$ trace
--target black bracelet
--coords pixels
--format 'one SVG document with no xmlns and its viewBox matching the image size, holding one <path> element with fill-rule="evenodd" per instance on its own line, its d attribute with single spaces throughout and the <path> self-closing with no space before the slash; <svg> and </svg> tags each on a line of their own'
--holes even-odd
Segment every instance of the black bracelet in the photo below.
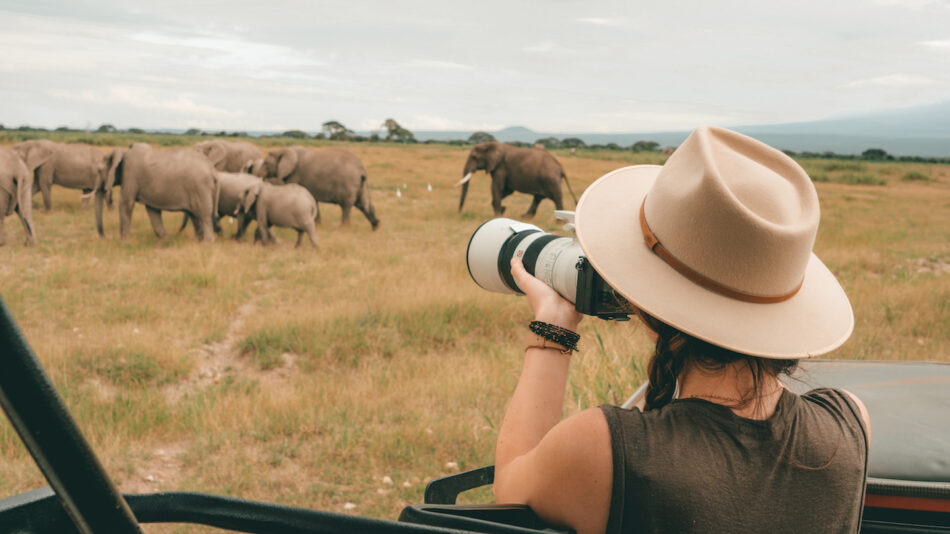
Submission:
<svg viewBox="0 0 950 534">
<path fill-rule="evenodd" d="M 569 350 L 578 351 L 577 344 L 580 338 L 579 334 L 570 330 L 551 324 L 540 321 L 532 321 L 529 325 L 529 329 L 534 333 L 546 339 L 559 344 Z"/>
</svg>

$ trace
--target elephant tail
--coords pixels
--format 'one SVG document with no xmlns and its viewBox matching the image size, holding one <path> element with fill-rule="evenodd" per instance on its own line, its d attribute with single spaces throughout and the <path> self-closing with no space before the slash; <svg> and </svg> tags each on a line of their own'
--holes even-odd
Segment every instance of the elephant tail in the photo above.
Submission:
<svg viewBox="0 0 950 534">
<path fill-rule="evenodd" d="M 575 207 L 576 207 L 578 201 L 570 185 L 566 175 L 562 170 L 561 174 L 561 178 L 564 182 L 568 189 L 568 190 L 574 201 Z"/>
<path fill-rule="evenodd" d="M 183 217 L 182 222 L 179 229 L 177 233 L 180 234 L 184 231 L 187 226 L 189 218 L 188 212 L 184 212 L 186 213 L 183 213 Z"/>
</svg>

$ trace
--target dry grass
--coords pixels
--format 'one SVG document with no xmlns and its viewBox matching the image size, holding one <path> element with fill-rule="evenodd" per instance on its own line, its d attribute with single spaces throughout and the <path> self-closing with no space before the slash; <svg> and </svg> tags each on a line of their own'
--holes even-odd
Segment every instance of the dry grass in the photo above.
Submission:
<svg viewBox="0 0 950 534">
<path fill-rule="evenodd" d="M 320 253 L 293 249 L 294 232 L 278 230 L 282 243 L 268 249 L 223 238 L 208 246 L 196 242 L 190 233 L 159 244 L 141 207 L 136 208 L 131 239 L 118 242 L 117 212 L 107 212 L 107 241 L 95 238 L 93 211 L 79 209 L 79 192 L 56 188 L 53 213 L 35 213 L 40 245 L 23 249 L 19 225 L 7 219 L 7 246 L 0 249 L 3 296 L 79 423 L 124 491 L 195 490 L 329 510 L 374 516 L 393 519 L 405 503 L 421 502 L 424 481 L 449 472 L 491 463 L 496 430 L 521 365 L 520 335 L 531 315 L 522 299 L 486 293 L 470 282 L 463 257 L 470 233 L 491 214 L 487 176 L 476 174 L 463 214 L 457 212 L 458 192 L 455 188 L 466 154 L 464 147 L 348 145 L 366 163 L 382 228 L 375 233 L 357 212 L 350 227 L 340 228 L 338 208 L 324 206 Z M 839 276 L 854 303 L 857 320 L 854 336 L 834 358 L 950 360 L 950 167 L 888 163 L 828 168 L 829 162 L 805 161 L 809 171 L 829 177 L 818 185 L 824 218 L 815 250 Z M 587 319 L 582 325 L 583 345 L 572 370 L 566 414 L 604 402 L 622 402 L 641 380 L 649 344 L 635 326 Z M 6 496 L 46 484 L 8 424 L 0 424 L 0 494 Z M 661 163 L 656 155 L 581 152 L 575 157 L 558 153 L 577 194 L 605 172 L 633 163 Z M 513 217 L 527 210 L 530 198 L 517 194 L 505 201 Z M 548 230 L 558 230 L 546 201 L 534 221 Z M 868 175 L 886 185 L 852 185 L 837 176 Z M 156 527 L 150 532 L 202 531 L 180 527 Z M 928 176 L 928 180 L 901 179 L 912 171 Z M 180 217 L 166 214 L 166 227 L 173 229 Z"/>
</svg>

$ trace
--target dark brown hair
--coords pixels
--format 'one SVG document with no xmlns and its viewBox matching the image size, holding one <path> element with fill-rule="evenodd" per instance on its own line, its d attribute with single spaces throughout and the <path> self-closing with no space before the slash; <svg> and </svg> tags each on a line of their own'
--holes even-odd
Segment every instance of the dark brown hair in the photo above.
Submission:
<svg viewBox="0 0 950 534">
<path fill-rule="evenodd" d="M 758 358 L 735 352 L 698 339 L 662 322 L 642 311 L 637 312 L 647 326 L 657 334 L 655 352 L 649 363 L 648 372 L 649 385 L 646 394 L 645 410 L 660 408 L 670 403 L 673 398 L 677 378 L 687 363 L 693 363 L 711 371 L 717 371 L 734 362 L 741 361 L 747 365 L 753 377 L 753 389 L 739 402 L 740 407 L 759 397 L 760 380 L 764 376 L 776 377 L 781 374 L 790 374 L 796 367 L 799 360 Z"/>
</svg>

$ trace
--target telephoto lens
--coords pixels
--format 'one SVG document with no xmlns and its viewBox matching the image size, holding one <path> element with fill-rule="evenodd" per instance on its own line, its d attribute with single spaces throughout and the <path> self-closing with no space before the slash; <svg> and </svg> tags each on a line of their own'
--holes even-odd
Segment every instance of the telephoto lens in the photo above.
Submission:
<svg viewBox="0 0 950 534">
<path fill-rule="evenodd" d="M 547 233 L 537 226 L 507 218 L 496 218 L 483 223 L 473 234 L 469 242 L 466 257 L 470 275 L 477 285 L 489 291 L 508 294 L 523 294 L 511 274 L 510 263 L 513 257 L 520 257 L 527 272 L 554 289 L 565 299 L 575 304 L 577 311 L 605 319 L 626 320 L 633 309 L 623 297 L 610 288 L 589 264 L 579 243 L 572 237 L 559 236 Z M 567 220 L 572 219 L 572 212 L 558 212 L 559 216 Z"/>
</svg>

